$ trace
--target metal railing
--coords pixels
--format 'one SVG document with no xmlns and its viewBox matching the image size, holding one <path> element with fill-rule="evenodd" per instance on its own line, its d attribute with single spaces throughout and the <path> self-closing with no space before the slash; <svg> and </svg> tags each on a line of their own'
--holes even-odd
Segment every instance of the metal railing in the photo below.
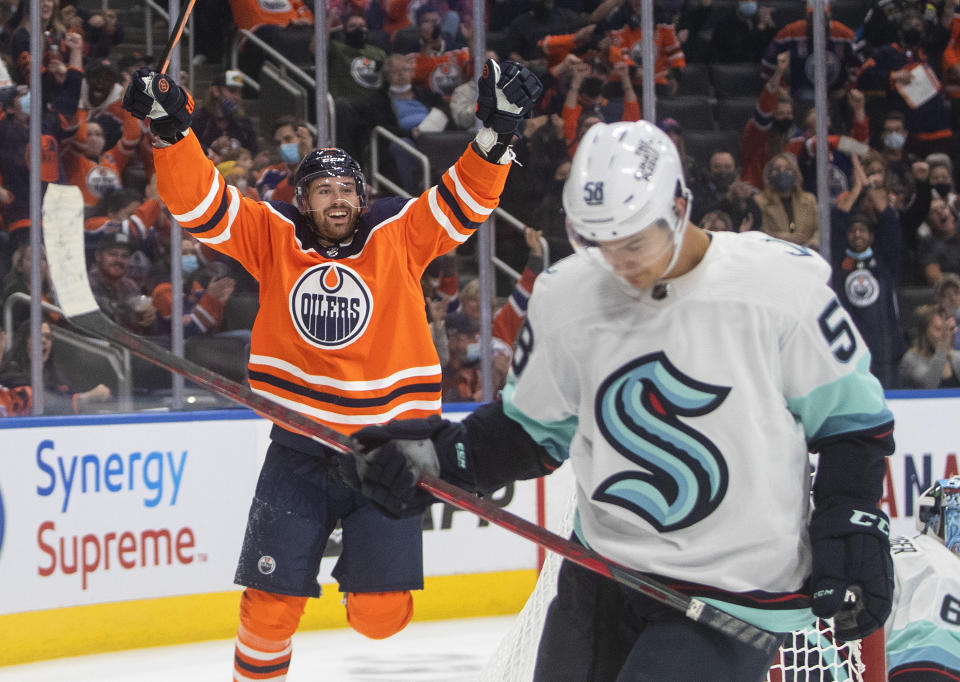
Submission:
<svg viewBox="0 0 960 682">
<path fill-rule="evenodd" d="M 230 68 L 238 71 L 246 84 L 259 92 L 260 86 L 254 75 L 248 74 L 239 69 L 238 60 L 239 44 L 242 37 L 255 45 L 274 61 L 280 69 L 281 76 L 293 76 L 307 88 L 311 90 L 316 87 L 316 79 L 267 43 L 250 31 L 245 29 L 237 29 L 231 43 L 230 54 Z M 327 97 L 327 105 L 330 124 L 330 143 L 335 145 L 336 116 L 334 99 L 328 92 Z M 312 121 L 306 121 L 306 126 L 315 137 L 317 133 L 317 127 Z"/>
<path fill-rule="evenodd" d="M 431 162 L 428 156 L 411 144 L 408 140 L 398 136 L 382 126 L 376 126 L 371 134 L 371 169 L 370 174 L 374 188 L 378 188 L 382 184 L 395 194 L 408 198 L 412 196 L 409 192 L 383 173 L 380 168 L 379 149 L 378 143 L 380 138 L 386 139 L 396 144 L 419 161 L 423 172 L 422 186 L 424 192 L 430 188 L 431 168 Z M 498 206 L 491 215 L 512 225 L 522 234 L 527 225 L 510 213 Z M 522 275 L 494 254 L 491 261 L 500 270 L 517 281 Z M 543 249 L 544 268 L 549 264 L 549 245 L 544 237 L 539 238 Z"/>
<path fill-rule="evenodd" d="M 106 341 L 86 337 L 55 326 L 51 326 L 54 339 L 64 345 L 71 346 L 101 357 L 106 361 L 117 380 L 117 407 L 127 413 L 132 410 L 132 369 L 130 353 L 127 349 L 116 347 Z M 13 309 L 16 304 L 30 304 L 31 298 L 27 293 L 16 292 L 9 295 L 4 305 L 3 312 L 4 327 L 7 331 L 4 350 L 10 350 L 13 340 Z M 41 300 L 42 310 L 66 317 L 59 307 Z"/>
</svg>

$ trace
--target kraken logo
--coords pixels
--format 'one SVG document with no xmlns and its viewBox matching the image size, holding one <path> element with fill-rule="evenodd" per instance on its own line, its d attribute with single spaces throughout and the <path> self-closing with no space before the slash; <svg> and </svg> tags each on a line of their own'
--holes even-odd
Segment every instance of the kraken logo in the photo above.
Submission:
<svg viewBox="0 0 960 682">
<path fill-rule="evenodd" d="M 656 352 L 630 362 L 604 381 L 598 391 L 595 410 L 597 422 L 603 436 L 622 455 L 642 469 L 626 471 L 611 476 L 602 482 L 593 495 L 594 500 L 615 504 L 636 513 L 662 532 L 685 528 L 705 518 L 719 505 L 725 494 L 728 482 L 728 470 L 720 451 L 712 441 L 682 421 L 679 417 L 696 417 L 710 413 L 722 403 L 731 389 L 697 381 L 683 374 L 671 363 L 663 352 Z"/>
</svg>

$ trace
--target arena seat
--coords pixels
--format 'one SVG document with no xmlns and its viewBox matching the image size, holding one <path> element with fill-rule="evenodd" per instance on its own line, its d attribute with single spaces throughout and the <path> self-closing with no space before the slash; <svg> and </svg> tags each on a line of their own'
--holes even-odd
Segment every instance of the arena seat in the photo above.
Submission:
<svg viewBox="0 0 960 682">
<path fill-rule="evenodd" d="M 716 98 L 741 97 L 749 96 L 756 98 L 761 92 L 763 85 L 761 74 L 761 66 L 759 62 L 732 62 L 728 63 L 715 63 L 711 65 L 711 80 Z"/>
<path fill-rule="evenodd" d="M 732 130 L 741 132 L 756 108 L 756 99 L 752 97 L 732 97 L 718 100 L 715 109 L 717 127 L 722 130 Z"/>
<path fill-rule="evenodd" d="M 715 126 L 713 113 L 710 99 L 706 97 L 684 96 L 680 97 L 660 98 L 657 102 L 657 117 L 659 121 L 668 118 L 673 118 L 678 122 L 685 132 L 689 130 L 714 130 Z"/>
<path fill-rule="evenodd" d="M 740 131 L 732 130 L 697 131 L 684 131 L 683 136 L 686 153 L 695 160 L 698 167 L 706 167 L 711 154 L 716 151 L 729 151 L 739 163 L 740 155 Z"/>
<path fill-rule="evenodd" d="M 710 76 L 710 70 L 707 64 L 697 63 L 688 63 L 681 73 L 678 86 L 677 96 L 710 96 L 712 93 L 712 88 Z"/>
</svg>

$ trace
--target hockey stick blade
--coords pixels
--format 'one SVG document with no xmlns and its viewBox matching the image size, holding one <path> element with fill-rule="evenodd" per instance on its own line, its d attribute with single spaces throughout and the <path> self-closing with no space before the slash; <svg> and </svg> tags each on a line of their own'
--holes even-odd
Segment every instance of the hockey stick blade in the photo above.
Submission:
<svg viewBox="0 0 960 682">
<path fill-rule="evenodd" d="M 144 339 L 110 320 L 100 311 L 90 289 L 85 267 L 83 244 L 83 200 L 78 187 L 50 184 L 44 199 L 44 228 L 49 269 L 60 306 L 70 322 L 83 330 L 126 348 L 146 361 L 178 374 L 216 393 L 251 409 L 284 428 L 301 433 L 345 455 L 358 456 L 353 442 L 346 436 L 315 421 L 304 415 L 261 396 L 247 386 L 233 381 Z M 540 545 L 571 561 L 682 612 L 690 619 L 717 630 L 741 642 L 764 650 L 778 642 L 774 635 L 726 613 L 702 601 L 683 594 L 639 572 L 611 561 L 577 543 L 572 542 L 443 480 L 424 474 L 418 482 L 418 486 L 440 499 Z"/>
</svg>

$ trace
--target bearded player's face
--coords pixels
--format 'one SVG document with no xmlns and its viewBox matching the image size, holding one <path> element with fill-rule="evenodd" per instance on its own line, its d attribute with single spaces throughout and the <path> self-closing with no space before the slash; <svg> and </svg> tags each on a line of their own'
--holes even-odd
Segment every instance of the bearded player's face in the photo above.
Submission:
<svg viewBox="0 0 960 682">
<path fill-rule="evenodd" d="M 348 238 L 354 231 L 360 211 L 360 201 L 354 179 L 349 177 L 321 177 L 312 181 L 308 189 L 307 203 L 318 234 L 322 239 L 338 242 Z"/>
</svg>

